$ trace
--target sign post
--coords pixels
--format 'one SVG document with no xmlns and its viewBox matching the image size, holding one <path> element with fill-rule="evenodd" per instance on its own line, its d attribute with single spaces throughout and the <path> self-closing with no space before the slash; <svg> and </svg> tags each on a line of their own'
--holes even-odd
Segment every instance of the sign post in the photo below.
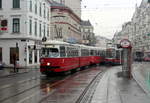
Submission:
<svg viewBox="0 0 150 103">
<path fill-rule="evenodd" d="M 120 44 L 123 49 L 122 63 L 123 64 L 122 67 L 122 73 L 123 77 L 127 77 L 131 78 L 131 72 L 132 58 L 131 56 L 132 52 L 131 42 L 127 39 L 122 39 L 124 40 L 121 40 Z"/>
</svg>

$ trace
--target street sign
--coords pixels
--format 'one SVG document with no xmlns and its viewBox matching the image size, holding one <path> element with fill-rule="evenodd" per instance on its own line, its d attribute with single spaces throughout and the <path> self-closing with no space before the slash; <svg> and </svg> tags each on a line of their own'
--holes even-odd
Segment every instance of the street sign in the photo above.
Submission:
<svg viewBox="0 0 150 103">
<path fill-rule="evenodd" d="M 7 28 L 6 27 L 2 27 L 1 30 L 3 31 L 7 31 Z"/>
<path fill-rule="evenodd" d="M 129 40 L 128 39 L 124 39 L 120 41 L 120 45 L 124 48 L 127 48 L 131 46 L 131 44 Z"/>
</svg>

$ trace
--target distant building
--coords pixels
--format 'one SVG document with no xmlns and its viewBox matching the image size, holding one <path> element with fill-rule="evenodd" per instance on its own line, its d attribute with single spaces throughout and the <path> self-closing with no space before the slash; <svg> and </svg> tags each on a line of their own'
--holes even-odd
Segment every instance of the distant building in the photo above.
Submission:
<svg viewBox="0 0 150 103">
<path fill-rule="evenodd" d="M 4 62 L 7 66 L 13 66 L 13 54 L 17 54 L 17 60 L 20 66 L 31 66 L 39 64 L 39 60 L 40 54 L 41 44 L 40 46 L 43 37 L 47 37 L 48 40 L 50 36 L 50 10 L 50 4 L 48 0 L 0 0 L 0 19 L 1 23 L 0 38 L 0 61 Z"/>
<path fill-rule="evenodd" d="M 88 19 L 87 21 L 83 21 L 81 22 L 81 26 L 82 40 L 82 44 L 89 45 L 95 45 L 96 42 L 95 35 L 93 32 L 93 28 L 94 29 L 92 25 Z"/>
<path fill-rule="evenodd" d="M 142 1 L 139 7 L 136 6 L 136 8 L 131 20 L 131 21 L 124 24 L 122 30 L 116 34 L 115 34 L 113 39 L 116 43 L 116 40 L 120 38 L 120 40 L 127 37 L 127 39 L 129 39 L 131 41 L 132 47 L 134 53 L 141 53 L 146 54 L 146 52 L 150 52 L 150 28 L 149 30 L 150 26 L 150 0 L 142 0 Z"/>
<path fill-rule="evenodd" d="M 70 8 L 80 19 L 81 17 L 81 1 L 83 0 L 52 0 L 57 2 L 63 4 Z"/>
<path fill-rule="evenodd" d="M 110 45 L 108 44 L 112 44 L 112 40 L 106 38 L 101 36 L 96 36 L 96 42 L 95 46 L 98 47 L 105 48 L 109 48 Z"/>
<path fill-rule="evenodd" d="M 120 44 L 120 41 L 123 39 L 127 39 L 131 41 L 132 43 L 133 36 L 132 38 L 133 34 L 133 29 L 132 22 L 127 22 L 122 25 L 122 30 L 118 32 L 115 33 L 113 38 L 113 42 L 116 46 L 116 44 Z"/>
<path fill-rule="evenodd" d="M 81 20 L 79 16 L 74 13 L 74 11 L 70 9 L 70 8 L 65 5 L 64 4 L 53 1 L 52 3 L 51 1 L 51 38 L 57 40 L 64 41 L 72 43 L 81 43 L 81 35 L 80 24 Z"/>
</svg>

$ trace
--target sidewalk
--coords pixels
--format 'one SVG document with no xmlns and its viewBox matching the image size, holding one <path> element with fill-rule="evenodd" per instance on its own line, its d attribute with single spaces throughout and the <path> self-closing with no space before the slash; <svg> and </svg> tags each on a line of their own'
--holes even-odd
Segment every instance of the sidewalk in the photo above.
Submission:
<svg viewBox="0 0 150 103">
<path fill-rule="evenodd" d="M 5 77 L 18 74 L 27 73 L 30 71 L 38 69 L 39 67 L 38 66 L 34 67 L 36 66 L 32 67 L 24 68 L 20 68 L 19 67 L 18 72 L 14 72 L 14 69 L 12 68 L 4 68 L 1 70 L 0 71 L 0 78 L 3 77 Z"/>
<path fill-rule="evenodd" d="M 100 82 L 95 90 L 95 92 L 92 98 L 90 103 L 150 103 L 150 98 L 148 96 L 141 88 L 134 79 L 128 79 L 120 77 L 117 76 L 117 73 L 121 71 L 121 66 L 115 66 L 117 67 L 112 67 L 112 69 L 107 70 L 107 72 L 105 73 L 100 81 Z"/>
<path fill-rule="evenodd" d="M 133 66 L 132 75 L 133 77 L 145 92 L 150 96 L 150 66 L 149 62 L 138 62 L 140 63 L 135 63 Z"/>
</svg>

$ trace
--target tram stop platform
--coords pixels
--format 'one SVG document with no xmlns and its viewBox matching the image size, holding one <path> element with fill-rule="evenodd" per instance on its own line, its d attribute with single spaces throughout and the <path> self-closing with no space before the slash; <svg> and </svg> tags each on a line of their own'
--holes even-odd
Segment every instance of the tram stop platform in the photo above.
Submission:
<svg viewBox="0 0 150 103">
<path fill-rule="evenodd" d="M 131 79 L 120 77 L 118 76 L 118 72 L 121 72 L 121 66 L 116 66 L 111 69 L 108 69 L 101 79 L 99 84 L 98 85 L 92 98 L 90 103 L 150 103 L 150 95 L 145 91 L 141 85 L 144 85 L 144 78 L 142 82 L 141 76 L 142 77 L 140 70 L 142 68 L 138 68 L 141 66 L 134 65 L 133 72 L 133 78 Z M 147 86 L 143 87 L 146 88 L 146 87 Z M 139 84 L 140 82 L 141 84 Z"/>
</svg>

